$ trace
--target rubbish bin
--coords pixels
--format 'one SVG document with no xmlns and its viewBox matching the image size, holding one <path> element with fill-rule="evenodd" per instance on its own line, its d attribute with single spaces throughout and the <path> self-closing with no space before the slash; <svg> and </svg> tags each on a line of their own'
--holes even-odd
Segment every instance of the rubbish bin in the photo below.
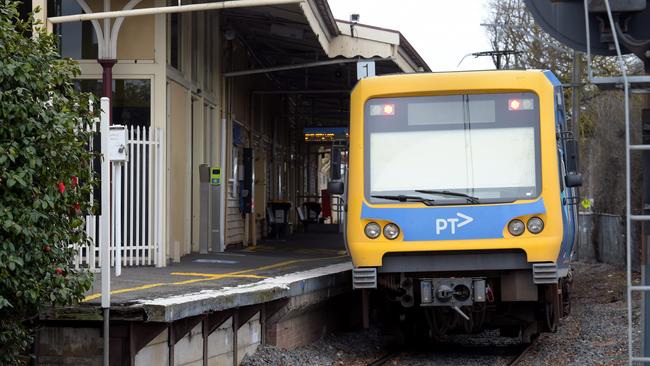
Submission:
<svg viewBox="0 0 650 366">
<path fill-rule="evenodd" d="M 276 239 L 284 239 L 288 238 L 289 226 L 288 214 L 291 207 L 291 203 L 287 201 L 272 201 L 268 203 L 267 210 L 268 221 L 271 227 L 271 231 L 270 236 Z"/>
</svg>

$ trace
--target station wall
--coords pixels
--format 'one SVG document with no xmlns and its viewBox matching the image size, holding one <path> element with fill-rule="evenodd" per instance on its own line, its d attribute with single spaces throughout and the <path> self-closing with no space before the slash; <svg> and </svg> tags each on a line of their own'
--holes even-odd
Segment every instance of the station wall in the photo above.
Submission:
<svg viewBox="0 0 650 366">
<path fill-rule="evenodd" d="M 292 191 L 294 186 L 289 177 L 289 171 L 287 167 L 290 157 L 291 142 L 289 138 L 292 127 L 286 119 L 284 111 L 288 99 L 280 95 L 257 95 L 256 92 L 273 90 L 278 87 L 270 75 L 258 74 L 227 79 L 227 99 L 226 114 L 229 118 L 228 162 L 231 164 L 227 172 L 228 176 L 227 194 L 228 200 L 226 243 L 247 245 L 255 242 L 264 235 L 267 201 L 272 200 L 290 200 L 288 193 Z M 253 150 L 254 181 L 253 208 L 252 213 L 243 215 L 239 208 L 238 184 L 242 177 L 242 157 L 245 147 Z M 228 71 L 234 71 L 259 68 L 260 67 L 244 46 L 236 40 L 224 45 L 224 64 Z"/>
<path fill-rule="evenodd" d="M 199 250 L 199 190 L 198 167 L 201 163 L 222 167 L 226 202 L 225 244 L 252 244 L 264 235 L 267 202 L 273 200 L 288 200 L 296 203 L 296 193 L 302 174 L 298 173 L 299 135 L 289 111 L 296 106 L 296 97 L 284 95 L 256 95 L 254 91 L 270 91 L 281 87 L 270 73 L 234 78 L 222 78 L 223 72 L 253 69 L 263 67 L 249 49 L 238 38 L 227 42 L 222 33 L 227 26 L 220 11 L 212 11 L 124 18 L 117 44 L 118 63 L 113 68 L 114 80 L 141 81 L 150 87 L 146 95 L 150 103 L 139 107 L 144 110 L 149 109 L 150 125 L 161 129 L 165 137 L 166 147 L 162 160 L 167 172 L 162 188 L 166 202 L 162 214 L 165 257 L 177 261 L 181 256 Z M 62 34 L 62 51 L 70 50 L 71 54 L 61 53 L 79 60 L 82 72 L 79 79 L 101 81 L 102 70 L 97 61 L 97 38 L 89 22 L 65 24 L 66 29 L 54 29 Z M 252 148 L 255 169 L 253 213 L 242 215 L 237 188 L 239 176 L 234 177 L 235 171 L 241 172 L 241 159 L 244 148 Z M 82 12 L 74 1 L 52 0 L 45 17 Z M 177 3 L 170 0 L 142 0 L 135 8 L 162 6 Z M 92 11 L 103 11 L 103 0 L 86 0 Z M 120 10 L 129 0 L 111 0 L 111 10 Z M 233 141 L 234 129 L 239 129 L 240 141 Z M 296 216 L 292 208 L 291 217 Z"/>
<path fill-rule="evenodd" d="M 169 134 L 170 176 L 169 187 L 170 208 L 169 219 L 170 227 L 169 236 L 170 248 L 168 252 L 176 262 L 180 259 L 180 255 L 191 252 L 190 233 L 190 208 L 188 197 L 190 192 L 191 156 L 189 149 L 190 143 L 190 133 L 186 117 L 189 111 L 189 107 L 187 99 L 188 91 L 177 83 L 172 81 L 169 83 L 170 103 L 169 123 L 170 127 Z"/>
</svg>

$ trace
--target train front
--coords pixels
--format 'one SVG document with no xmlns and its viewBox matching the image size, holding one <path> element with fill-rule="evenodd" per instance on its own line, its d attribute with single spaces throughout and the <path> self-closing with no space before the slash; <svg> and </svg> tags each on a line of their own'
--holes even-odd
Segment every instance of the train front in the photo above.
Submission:
<svg viewBox="0 0 650 366">
<path fill-rule="evenodd" d="M 405 308 L 431 308 L 434 315 L 446 310 L 468 321 L 475 309 L 492 305 L 494 316 L 483 317 L 483 321 L 501 324 L 499 316 L 511 316 L 510 311 L 534 322 L 537 307 L 556 300 L 552 295 L 546 299 L 544 285 L 554 288 L 567 276 L 572 240 L 564 226 L 575 218 L 563 204 L 566 200 L 562 172 L 560 140 L 556 125 L 558 115 L 557 82 L 542 72 L 519 72 L 511 71 L 400 75 L 373 78 L 360 81 L 352 94 L 349 173 L 347 193 L 347 244 L 355 266 L 353 278 L 355 288 L 380 288 Z"/>
</svg>

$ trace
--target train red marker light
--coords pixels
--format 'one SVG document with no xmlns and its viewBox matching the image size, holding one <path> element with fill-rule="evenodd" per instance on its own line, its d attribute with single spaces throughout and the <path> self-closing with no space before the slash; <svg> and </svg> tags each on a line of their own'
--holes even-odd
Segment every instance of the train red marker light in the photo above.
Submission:
<svg viewBox="0 0 650 366">
<path fill-rule="evenodd" d="M 514 111 L 533 110 L 534 108 L 534 104 L 533 99 L 520 99 L 516 98 L 518 99 L 509 99 L 508 102 L 508 108 L 510 111 Z"/>
<path fill-rule="evenodd" d="M 370 115 L 373 116 L 391 116 L 395 115 L 395 104 L 391 103 L 386 103 L 388 104 L 379 104 L 371 105 L 370 108 Z"/>
<path fill-rule="evenodd" d="M 514 111 L 519 110 L 521 106 L 521 101 L 518 99 L 510 99 L 508 102 L 508 104 L 509 110 Z"/>
</svg>

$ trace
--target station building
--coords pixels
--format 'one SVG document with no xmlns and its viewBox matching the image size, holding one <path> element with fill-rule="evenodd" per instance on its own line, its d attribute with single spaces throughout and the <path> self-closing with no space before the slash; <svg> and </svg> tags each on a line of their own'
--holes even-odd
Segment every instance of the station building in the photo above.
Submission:
<svg viewBox="0 0 650 366">
<path fill-rule="evenodd" d="M 305 202 L 318 202 L 321 206 L 320 222 L 337 223 L 339 212 L 336 201 L 321 203 L 330 174 L 331 144 L 345 145 L 349 114 L 349 94 L 357 80 L 357 61 L 373 60 L 378 74 L 430 71 L 423 59 L 399 31 L 386 29 L 335 19 L 326 0 L 310 0 L 279 3 L 273 0 L 229 1 L 237 7 L 222 9 L 185 11 L 187 5 L 210 4 L 205 1 L 119 0 L 32 0 L 32 6 L 41 8 L 39 15 L 49 29 L 59 35 L 61 56 L 78 60 L 81 68 L 78 84 L 80 89 L 102 95 L 102 67 L 98 59 L 115 59 L 112 69 L 112 123 L 126 125 L 139 136 L 129 136 L 146 147 L 141 151 L 137 142 L 133 147 L 131 166 L 126 168 L 135 178 L 125 199 L 136 211 L 125 213 L 125 220 L 136 222 L 125 226 L 158 252 L 149 254 L 159 267 L 177 261 L 184 255 L 200 251 L 201 230 L 208 231 L 208 250 L 222 250 L 232 245 L 254 245 L 271 232 L 271 220 L 283 220 L 268 209 L 270 202 L 289 202 L 291 208 L 287 211 L 290 230 L 295 230 L 310 212 L 302 211 Z M 54 19 L 61 16 L 176 6 L 179 12 L 55 23 Z M 220 191 L 210 208 L 202 210 L 200 168 L 203 164 L 220 170 Z M 156 147 L 148 152 L 146 142 L 154 140 Z M 136 240 L 127 232 L 125 246 Z M 201 219 L 209 224 L 202 227 Z"/>
<path fill-rule="evenodd" d="M 337 323 L 348 322 L 357 303 L 351 293 L 351 266 L 343 251 L 334 257 L 322 253 L 246 255 L 248 248 L 262 248 L 266 239 L 289 239 L 308 230 L 315 233 L 306 243 L 330 238 L 340 230 L 342 207 L 339 198 L 326 192 L 328 180 L 338 177 L 346 163 L 349 120 L 349 96 L 360 75 L 422 72 L 431 70 L 400 32 L 334 18 L 326 0 L 234 0 L 225 2 L 164 0 L 31 0 L 31 8 L 41 8 L 38 16 L 49 30 L 60 36 L 60 54 L 79 61 L 78 89 L 100 96 L 111 94 L 111 123 L 128 127 L 128 158 L 121 181 L 114 178 L 111 186 L 122 186 L 121 202 L 113 206 L 122 216 L 121 251 L 111 247 L 111 256 L 121 252 L 122 275 L 111 280 L 109 336 L 104 338 L 100 274 L 83 302 L 70 308 L 42 308 L 35 350 L 37 364 L 99 364 L 110 349 L 110 364 L 236 365 L 261 343 L 290 348 L 317 339 Z M 99 243 L 107 237 L 100 217 L 89 216 L 86 227 L 96 244 L 80 250 L 78 266 L 99 267 Z"/>
</svg>

